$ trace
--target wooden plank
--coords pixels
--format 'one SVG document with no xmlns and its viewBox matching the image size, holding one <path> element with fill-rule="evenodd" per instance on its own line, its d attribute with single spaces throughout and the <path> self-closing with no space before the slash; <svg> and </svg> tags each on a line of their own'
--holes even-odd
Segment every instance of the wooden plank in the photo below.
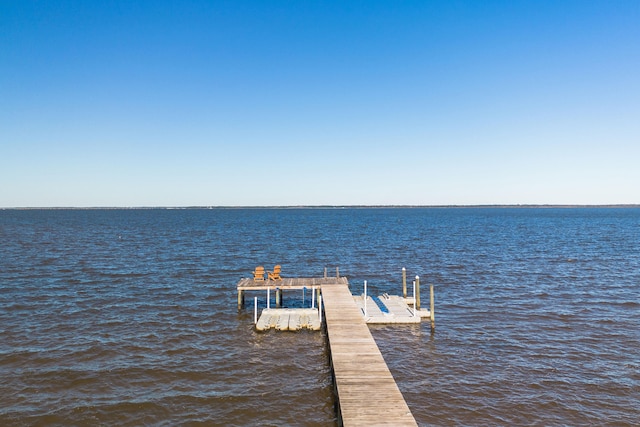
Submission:
<svg viewBox="0 0 640 427">
<path fill-rule="evenodd" d="M 344 426 L 367 426 L 374 425 L 405 426 L 417 426 L 415 419 L 411 413 L 366 324 L 360 309 L 356 304 L 347 286 L 338 286 L 334 285 L 322 286 L 323 302 L 332 363 L 338 396 L 341 420 Z"/>
</svg>

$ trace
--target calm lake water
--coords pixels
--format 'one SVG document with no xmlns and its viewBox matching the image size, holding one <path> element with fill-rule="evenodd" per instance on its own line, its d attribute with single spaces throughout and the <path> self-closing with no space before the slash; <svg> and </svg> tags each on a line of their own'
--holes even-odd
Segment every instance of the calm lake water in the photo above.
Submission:
<svg viewBox="0 0 640 427">
<path fill-rule="evenodd" d="M 326 209 L 252 209 L 0 210 L 0 425 L 161 425 L 336 425 L 326 339 L 322 332 L 254 332 L 252 306 L 238 313 L 235 284 L 259 265 L 283 265 L 282 276 L 321 277 L 325 267 L 349 278 L 352 293 L 360 293 L 365 279 L 371 292 L 401 294 L 401 269 L 406 266 L 408 278 L 419 275 L 423 284 L 435 284 L 437 330 L 431 335 L 428 325 L 371 327 L 375 338 L 419 425 L 571 425 L 632 426 L 640 419 L 640 208 L 330 208 Z M 302 294 L 285 294 L 285 304 L 302 304 Z"/>
</svg>

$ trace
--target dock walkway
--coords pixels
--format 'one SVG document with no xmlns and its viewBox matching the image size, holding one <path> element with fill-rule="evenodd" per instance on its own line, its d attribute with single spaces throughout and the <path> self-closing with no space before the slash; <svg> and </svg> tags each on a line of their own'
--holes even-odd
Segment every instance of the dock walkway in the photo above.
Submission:
<svg viewBox="0 0 640 427">
<path fill-rule="evenodd" d="M 334 284 L 322 285 L 322 294 L 324 306 L 325 318 L 335 385 L 337 391 L 340 416 L 343 426 L 366 426 L 377 425 L 400 426 L 418 426 L 371 334 L 360 309 L 356 303 L 347 285 Z"/>
</svg>

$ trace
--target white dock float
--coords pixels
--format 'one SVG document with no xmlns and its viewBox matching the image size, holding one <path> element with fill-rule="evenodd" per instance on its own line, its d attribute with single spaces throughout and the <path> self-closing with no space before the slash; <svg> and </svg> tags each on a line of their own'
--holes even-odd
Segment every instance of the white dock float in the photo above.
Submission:
<svg viewBox="0 0 640 427">
<path fill-rule="evenodd" d="M 264 331 L 273 328 L 279 331 L 295 331 L 303 329 L 316 330 L 320 330 L 321 326 L 320 320 L 317 309 L 307 308 L 270 308 L 263 310 L 259 319 L 255 326 L 258 331 Z"/>
<path fill-rule="evenodd" d="M 406 302 L 413 302 L 413 299 L 405 299 L 401 296 L 397 296 L 384 294 L 384 295 L 377 297 L 377 302 L 371 296 L 367 296 L 366 308 L 364 301 L 364 295 L 357 295 L 353 297 L 363 316 L 367 324 L 405 324 L 420 323 L 423 317 L 430 318 L 430 310 L 415 310 Z M 382 305 L 382 307 L 378 303 Z"/>
</svg>

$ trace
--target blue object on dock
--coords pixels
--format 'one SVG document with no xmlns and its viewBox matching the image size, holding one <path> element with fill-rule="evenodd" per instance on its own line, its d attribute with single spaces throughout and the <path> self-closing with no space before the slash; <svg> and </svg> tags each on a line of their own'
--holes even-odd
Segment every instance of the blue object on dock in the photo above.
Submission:
<svg viewBox="0 0 640 427">
<path fill-rule="evenodd" d="M 377 305 L 383 313 L 389 313 L 389 309 L 386 306 L 380 299 L 378 296 L 373 296 L 372 298 L 373 300 Z"/>
</svg>

